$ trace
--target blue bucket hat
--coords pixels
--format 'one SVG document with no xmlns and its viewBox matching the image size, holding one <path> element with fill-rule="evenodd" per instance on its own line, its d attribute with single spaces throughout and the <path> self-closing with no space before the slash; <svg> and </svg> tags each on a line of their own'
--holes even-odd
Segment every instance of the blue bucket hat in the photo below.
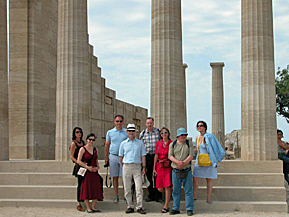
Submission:
<svg viewBox="0 0 289 217">
<path fill-rule="evenodd" d="M 177 131 L 177 137 L 176 135 L 177 139 L 180 135 L 184 134 L 188 135 L 188 134 L 184 128 L 179 128 Z"/>
</svg>

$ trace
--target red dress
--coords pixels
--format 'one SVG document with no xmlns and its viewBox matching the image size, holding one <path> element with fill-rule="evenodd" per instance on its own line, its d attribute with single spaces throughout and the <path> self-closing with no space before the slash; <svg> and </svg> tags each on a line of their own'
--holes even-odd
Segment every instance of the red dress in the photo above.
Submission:
<svg viewBox="0 0 289 217">
<path fill-rule="evenodd" d="M 156 188 L 162 188 L 171 187 L 172 185 L 172 167 L 165 168 L 161 168 L 160 165 L 160 164 L 157 160 L 156 169 L 157 173 L 156 182 Z M 156 149 L 155 154 L 158 154 L 158 160 L 161 160 L 168 159 L 169 144 L 173 141 L 172 140 L 168 140 L 170 141 L 163 147 L 163 140 L 161 140 L 156 143 Z"/>
<path fill-rule="evenodd" d="M 81 187 L 80 196 L 80 200 L 86 200 L 99 199 L 103 199 L 103 195 L 101 185 L 100 179 L 98 171 L 96 172 L 91 172 L 88 170 L 87 170 L 84 177 Z M 90 160 L 92 155 L 87 151 L 85 147 L 84 146 L 85 152 L 82 159 L 84 163 Z M 90 166 L 95 166 L 96 168 L 96 160 L 98 159 L 97 148 L 96 150 L 90 164 Z"/>
</svg>

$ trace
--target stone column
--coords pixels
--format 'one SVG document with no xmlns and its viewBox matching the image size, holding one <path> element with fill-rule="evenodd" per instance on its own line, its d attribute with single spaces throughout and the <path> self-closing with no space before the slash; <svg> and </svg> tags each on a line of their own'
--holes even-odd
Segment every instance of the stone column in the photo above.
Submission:
<svg viewBox="0 0 289 217">
<path fill-rule="evenodd" d="M 242 111 L 241 115 L 242 129 L 242 139 L 241 156 L 242 160 L 262 161 L 269 160 L 273 160 L 277 159 L 276 136 L 276 109 L 275 86 L 274 57 L 273 25 L 272 6 L 272 0 L 242 0 Z"/>
<path fill-rule="evenodd" d="M 0 0 L 0 17 L 1 15 L 0 22 L 0 126 L 2 133 L 1 131 L 0 137 L 1 141 L 0 150 L 0 160 L 8 160 L 9 158 L 9 137 L 8 106 L 8 78 L 7 71 L 8 73 L 7 66 L 7 9 L 6 0 Z"/>
<path fill-rule="evenodd" d="M 79 0 L 75 1 L 69 0 L 58 0 L 58 40 L 57 63 L 57 75 L 56 116 L 56 137 L 55 160 L 68 160 L 70 157 L 68 148 L 71 142 L 73 128 L 77 126 L 81 127 L 84 132 L 84 137 L 90 132 L 89 113 L 90 109 L 89 96 L 90 84 L 88 55 L 89 51 L 87 25 L 87 0 Z"/>
<path fill-rule="evenodd" d="M 171 132 L 172 138 L 174 138 L 176 134 L 176 130 L 180 127 L 187 128 L 186 115 L 186 91 L 184 71 L 182 55 L 182 33 L 181 10 L 181 0 L 176 1 L 166 0 L 152 0 L 152 17 L 151 54 L 151 116 L 155 118 L 155 126 L 160 128 L 164 126 L 168 127 Z"/>
<path fill-rule="evenodd" d="M 225 130 L 224 121 L 224 109 L 223 88 L 223 71 L 224 63 L 222 62 L 218 62 L 216 63 L 211 63 L 210 65 L 212 68 L 212 132 L 216 137 L 218 140 L 222 145 L 224 148 L 224 134 L 225 136 L 224 128 Z"/>
</svg>

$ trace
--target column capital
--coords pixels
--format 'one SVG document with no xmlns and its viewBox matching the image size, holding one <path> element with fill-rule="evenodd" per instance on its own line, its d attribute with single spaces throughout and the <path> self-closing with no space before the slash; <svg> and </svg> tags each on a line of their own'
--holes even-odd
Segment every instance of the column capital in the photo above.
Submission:
<svg viewBox="0 0 289 217">
<path fill-rule="evenodd" d="M 212 67 L 215 67 L 219 66 L 220 67 L 224 67 L 225 66 L 224 62 L 214 62 L 210 63 L 211 68 Z"/>
</svg>

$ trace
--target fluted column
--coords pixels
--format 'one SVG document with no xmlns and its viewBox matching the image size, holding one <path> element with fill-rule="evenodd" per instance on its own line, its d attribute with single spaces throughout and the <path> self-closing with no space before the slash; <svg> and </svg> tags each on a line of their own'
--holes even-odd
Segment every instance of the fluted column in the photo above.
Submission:
<svg viewBox="0 0 289 217">
<path fill-rule="evenodd" d="M 217 63 L 211 63 L 210 65 L 212 68 L 212 132 L 216 137 L 218 140 L 222 145 L 224 148 L 224 134 L 225 136 L 224 128 L 225 130 L 224 121 L 224 112 L 223 81 L 223 70 L 224 64 L 223 62 L 219 62 Z"/>
<path fill-rule="evenodd" d="M 89 51 L 87 29 L 87 0 L 79 0 L 75 1 L 71 0 L 58 0 L 58 40 L 57 63 L 57 72 L 56 121 L 56 143 L 55 156 L 56 160 L 68 160 L 70 157 L 68 148 L 71 142 L 73 128 L 77 126 L 81 127 L 84 131 L 84 135 L 90 133 L 89 118 L 89 96 L 90 84 L 89 80 L 88 55 Z"/>
<path fill-rule="evenodd" d="M 182 33 L 181 10 L 181 0 L 172 1 L 170 0 L 152 0 L 152 17 L 151 54 L 151 116 L 155 118 L 155 127 L 161 127 L 165 126 L 170 129 L 173 139 L 176 134 L 176 130 L 180 127 L 186 128 L 186 98 L 185 71 L 183 66 L 182 51 Z"/>
<path fill-rule="evenodd" d="M 0 0 L 0 127 L 2 132 L 0 134 L 1 143 L 0 146 L 0 160 L 8 160 L 9 158 L 9 133 L 8 128 L 9 130 L 8 113 L 8 91 L 7 58 L 7 9 L 6 0 Z"/>
<path fill-rule="evenodd" d="M 276 136 L 276 109 L 275 86 L 274 59 L 273 25 L 272 8 L 272 0 L 242 0 L 242 119 L 242 145 L 241 156 L 242 160 L 262 161 L 267 160 L 273 160 L 277 159 Z"/>
</svg>

